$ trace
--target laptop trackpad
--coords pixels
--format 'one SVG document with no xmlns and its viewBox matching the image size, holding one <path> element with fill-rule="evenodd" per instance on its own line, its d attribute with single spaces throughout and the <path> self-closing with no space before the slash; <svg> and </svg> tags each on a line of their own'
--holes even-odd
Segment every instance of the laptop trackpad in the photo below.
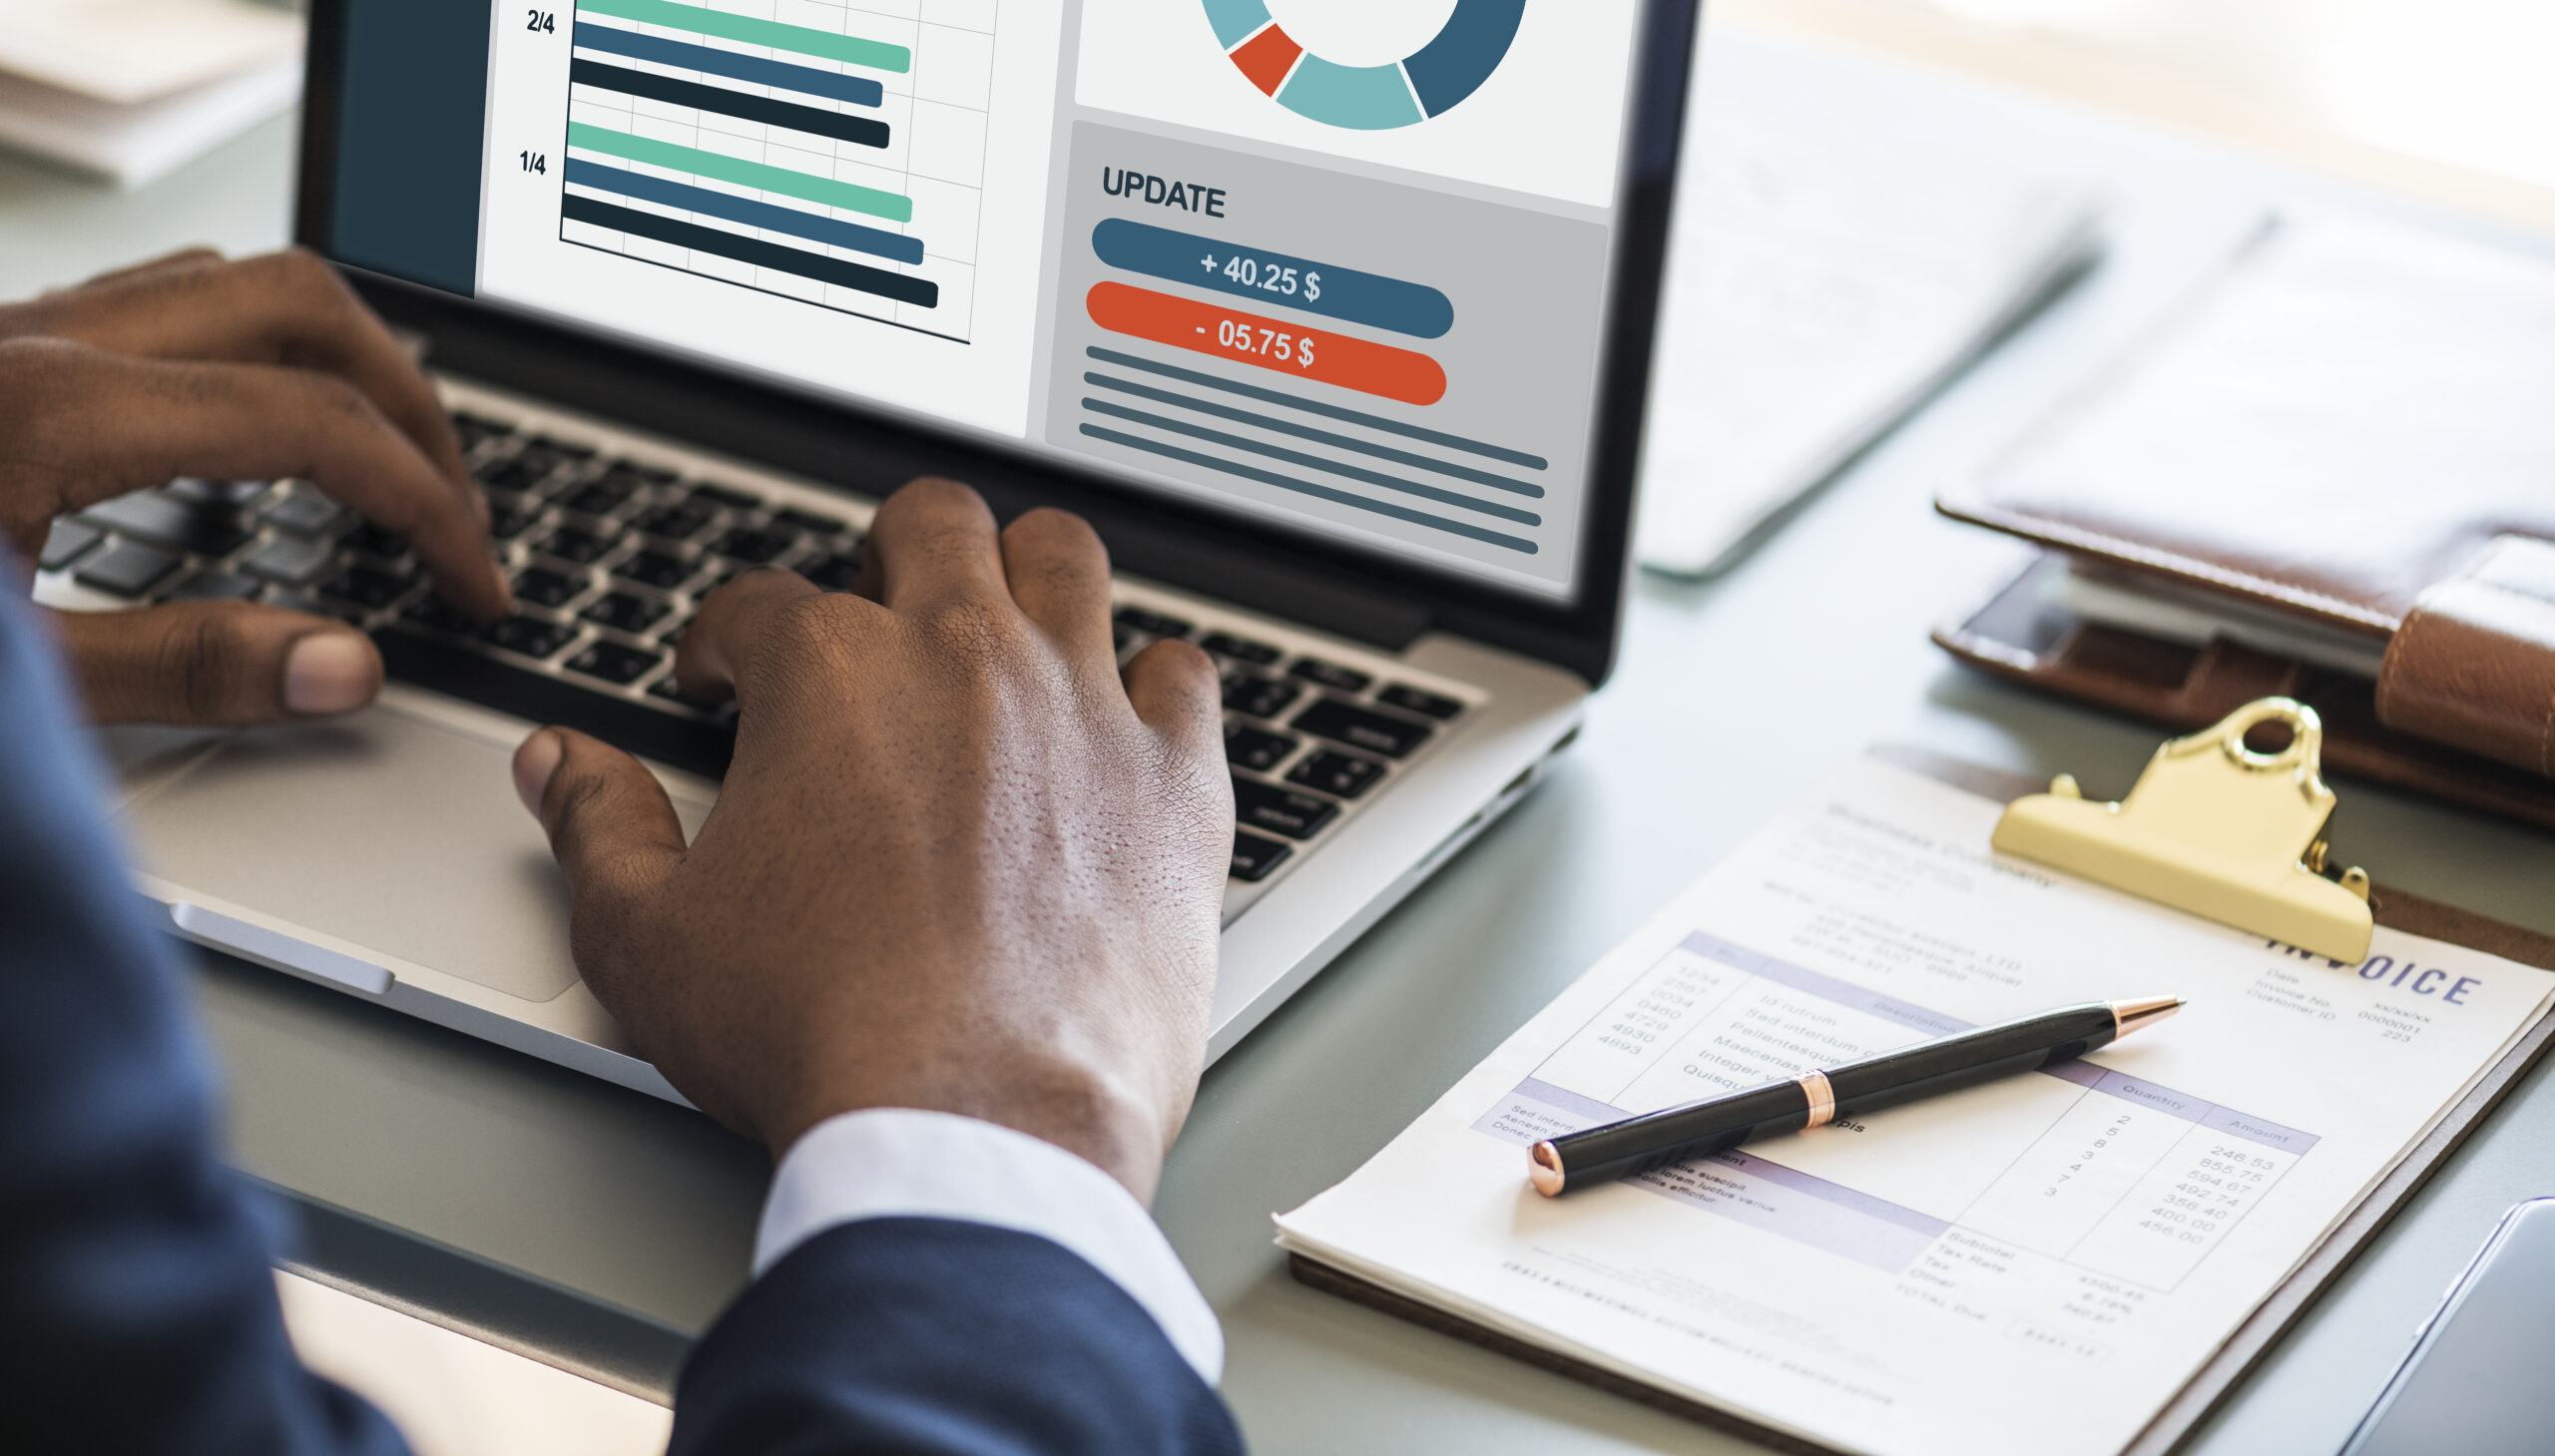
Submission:
<svg viewBox="0 0 2555 1456">
<path fill-rule="evenodd" d="M 515 798 L 510 773 L 512 744 L 386 705 L 337 723 L 251 729 L 232 736 L 192 765 L 147 787 L 127 809 L 144 867 L 181 889 L 236 904 L 530 1001 L 548 1001 L 578 980 L 568 949 L 566 887 L 539 826 Z M 677 798 L 688 835 L 697 828 L 709 805 Z"/>
</svg>

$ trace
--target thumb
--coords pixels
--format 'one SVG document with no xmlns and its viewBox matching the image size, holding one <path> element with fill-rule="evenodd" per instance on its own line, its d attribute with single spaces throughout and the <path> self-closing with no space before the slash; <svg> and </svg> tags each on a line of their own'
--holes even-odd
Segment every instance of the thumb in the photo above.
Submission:
<svg viewBox="0 0 2555 1456">
<path fill-rule="evenodd" d="M 60 612 L 53 615 L 92 717 L 99 723 L 239 725 L 340 714 L 367 705 L 379 692 L 383 671 L 378 652 L 363 634 L 331 620 L 263 604 L 203 601 L 135 611 Z"/>
<path fill-rule="evenodd" d="M 519 746 L 512 764 L 517 793 L 541 821 L 579 907 L 591 904 L 596 896 L 617 896 L 635 891 L 662 875 L 686 849 L 683 829 L 664 787 L 635 757 L 585 734 L 556 727 L 538 729 Z"/>
</svg>

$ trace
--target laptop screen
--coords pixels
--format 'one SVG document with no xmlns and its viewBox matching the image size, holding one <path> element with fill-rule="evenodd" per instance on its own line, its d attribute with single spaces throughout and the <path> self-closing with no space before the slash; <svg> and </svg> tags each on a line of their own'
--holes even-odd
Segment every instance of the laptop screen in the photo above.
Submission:
<svg viewBox="0 0 2555 1456">
<path fill-rule="evenodd" d="M 1495 585 L 1566 601 L 1577 591 L 1639 4 L 1510 0 L 508 0 L 496 5 L 347 0 L 324 233 L 326 250 L 352 263 L 1095 468 L 1122 482 Z"/>
</svg>

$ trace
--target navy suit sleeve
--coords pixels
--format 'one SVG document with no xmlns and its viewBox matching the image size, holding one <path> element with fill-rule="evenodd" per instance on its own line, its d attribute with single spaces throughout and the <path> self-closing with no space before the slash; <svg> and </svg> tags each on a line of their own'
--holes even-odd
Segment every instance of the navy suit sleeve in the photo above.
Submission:
<svg viewBox="0 0 2555 1456">
<path fill-rule="evenodd" d="M 192 1030 L 173 945 L 149 927 L 103 822 L 105 777 L 72 720 L 61 672 L 27 605 L 0 587 L 0 1450 L 102 1453 L 397 1453 L 406 1449 L 386 1421 L 354 1397 L 303 1370 L 287 1343 L 271 1280 L 268 1249 L 245 1189 L 217 1163 L 209 1057 Z"/>
<path fill-rule="evenodd" d="M 1223 1402 L 1177 1352 L 1154 1320 L 1124 1289 L 1077 1255 L 1040 1236 L 974 1223 L 927 1217 L 882 1217 L 836 1225 L 795 1247 L 746 1292 L 697 1347 L 680 1381 L 671 1456 L 813 1456 L 855 1452 L 947 1456 L 1150 1456 L 1242 1452 L 1242 1440 Z"/>
</svg>

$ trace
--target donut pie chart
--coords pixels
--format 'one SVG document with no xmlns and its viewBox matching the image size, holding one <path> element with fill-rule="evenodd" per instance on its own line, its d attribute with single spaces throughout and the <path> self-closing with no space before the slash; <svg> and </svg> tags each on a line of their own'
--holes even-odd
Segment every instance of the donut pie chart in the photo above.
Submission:
<svg viewBox="0 0 2555 1456">
<path fill-rule="evenodd" d="M 1288 109 L 1318 123 L 1352 130 L 1386 130 L 1413 125 L 1445 113 L 1472 95 L 1497 68 L 1514 43 L 1526 0 L 1461 0 L 1438 34 L 1420 49 L 1393 65 L 1348 67 L 1307 52 L 1276 23 L 1263 0 L 1204 0 L 1208 17 L 1229 58 L 1253 85 Z"/>
</svg>

